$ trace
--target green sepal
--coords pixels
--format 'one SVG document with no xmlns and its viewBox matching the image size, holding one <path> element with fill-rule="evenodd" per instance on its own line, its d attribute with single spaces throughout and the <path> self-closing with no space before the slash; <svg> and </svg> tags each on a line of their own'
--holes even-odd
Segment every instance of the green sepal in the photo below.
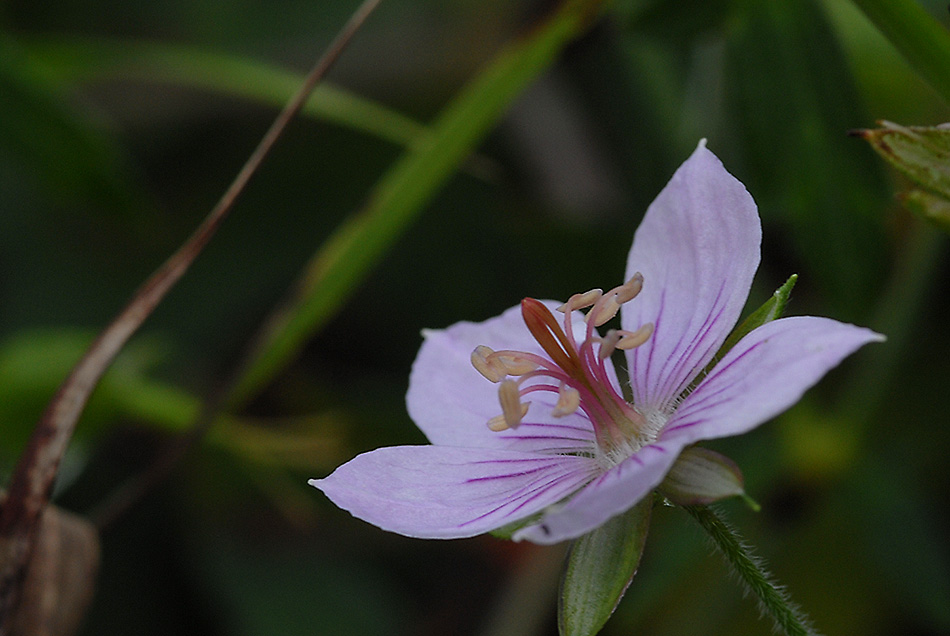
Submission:
<svg viewBox="0 0 950 636">
<path fill-rule="evenodd" d="M 856 131 L 856 134 L 870 143 L 873 149 L 896 168 L 921 187 L 950 200 L 950 127 L 941 126 L 933 127 L 907 127 L 881 120 L 881 128 Z"/>
<path fill-rule="evenodd" d="M 600 527 L 576 540 L 570 547 L 560 585 L 558 612 L 558 624 L 560 636 L 591 636 L 600 630 L 614 611 L 636 572 L 643 552 L 653 505 L 653 497 L 647 497 L 628 511 L 615 517 Z"/>
<path fill-rule="evenodd" d="M 540 519 L 545 514 L 541 512 L 508 524 L 494 530 L 489 531 L 489 534 L 497 538 L 507 540 L 512 540 L 514 534 L 519 530 L 525 527 L 532 525 Z"/>
<path fill-rule="evenodd" d="M 758 504 L 746 496 L 744 488 L 744 479 L 738 466 L 729 458 L 717 452 L 697 446 L 684 449 L 658 488 L 659 493 L 673 503 L 682 506 L 707 505 L 725 499 L 738 496 L 744 498 L 753 510 L 759 510 Z"/>
<path fill-rule="evenodd" d="M 936 225 L 944 231 L 950 233 L 950 200 L 923 190 L 914 189 L 898 194 L 899 198 L 905 206 L 911 211 Z"/>
<path fill-rule="evenodd" d="M 782 316 L 789 300 L 793 288 L 799 275 L 793 273 L 784 284 L 779 287 L 767 301 L 747 317 L 742 323 L 737 326 L 727 338 L 705 370 L 707 372 L 713 368 L 742 338 L 755 329 Z M 699 376 L 705 376 L 705 372 Z"/>
</svg>

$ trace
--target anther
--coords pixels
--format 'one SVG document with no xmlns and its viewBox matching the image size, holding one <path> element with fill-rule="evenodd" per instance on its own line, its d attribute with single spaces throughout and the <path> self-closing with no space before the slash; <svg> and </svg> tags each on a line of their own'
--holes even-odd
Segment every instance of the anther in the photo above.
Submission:
<svg viewBox="0 0 950 636">
<path fill-rule="evenodd" d="M 598 327 L 603 325 L 617 315 L 622 304 L 617 299 L 619 295 L 615 292 L 609 294 L 598 301 L 587 315 L 585 321 L 593 321 L 593 324 Z"/>
<path fill-rule="evenodd" d="M 494 432 L 500 432 L 508 429 L 509 428 L 505 420 L 505 417 L 502 413 L 489 419 L 487 423 L 489 429 Z"/>
<path fill-rule="evenodd" d="M 517 427 L 526 413 L 528 408 L 528 403 L 523 404 L 520 400 L 521 396 L 517 382 L 510 380 L 504 380 L 499 387 L 499 399 L 502 409 L 502 413 L 506 426 L 513 429 Z"/>
<path fill-rule="evenodd" d="M 640 272 L 636 272 L 629 281 L 614 290 L 617 292 L 617 302 L 621 304 L 625 303 L 639 295 L 643 285 L 644 279 Z"/>
<path fill-rule="evenodd" d="M 558 400 L 552 412 L 553 417 L 562 417 L 575 412 L 580 405 L 580 394 L 578 390 L 569 386 L 562 382 L 559 387 Z"/>
<path fill-rule="evenodd" d="M 507 375 L 516 376 L 522 376 L 538 368 L 538 364 L 518 355 L 507 352 L 495 352 L 488 357 L 488 362 L 492 365 L 497 365 L 503 368 Z"/>
<path fill-rule="evenodd" d="M 646 323 L 633 332 L 622 330 L 618 331 L 620 338 L 615 347 L 622 350 L 628 350 L 638 347 L 646 342 L 650 337 L 655 329 L 653 323 Z"/>
<path fill-rule="evenodd" d="M 596 288 L 583 293 L 574 294 L 568 301 L 556 309 L 563 313 L 569 310 L 576 310 L 586 308 L 592 306 L 600 299 L 603 294 L 602 289 Z"/>
<path fill-rule="evenodd" d="M 491 348 L 483 345 L 478 345 L 473 351 L 471 355 L 471 363 L 476 370 L 487 379 L 493 383 L 497 383 L 504 379 L 508 374 L 506 367 L 497 357 L 493 356 L 494 352 Z"/>
<path fill-rule="evenodd" d="M 504 413 L 490 418 L 487 422 L 487 427 L 494 432 L 500 432 L 512 428 L 507 425 Z M 521 405 L 522 409 L 522 418 L 527 412 L 531 403 L 524 403 Z"/>
</svg>

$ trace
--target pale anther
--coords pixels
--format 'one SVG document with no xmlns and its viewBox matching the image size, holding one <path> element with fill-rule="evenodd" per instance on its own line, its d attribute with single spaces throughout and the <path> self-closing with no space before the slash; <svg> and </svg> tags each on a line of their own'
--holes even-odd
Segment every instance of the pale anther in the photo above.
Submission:
<svg viewBox="0 0 950 636">
<path fill-rule="evenodd" d="M 617 302 L 621 304 L 625 303 L 634 298 L 639 294 L 642 289 L 644 278 L 640 272 L 636 272 L 627 283 L 615 289 L 617 293 Z"/>
<path fill-rule="evenodd" d="M 617 349 L 626 350 L 635 348 L 645 343 L 653 333 L 654 327 L 653 323 L 646 323 L 633 332 L 625 331 L 617 331 L 621 335 L 620 339 L 616 344 Z"/>
<path fill-rule="evenodd" d="M 596 303 L 601 297 L 603 293 L 601 289 L 595 288 L 583 293 L 574 294 L 568 301 L 557 308 L 557 310 L 563 313 L 569 310 L 576 310 L 589 307 Z"/>
<path fill-rule="evenodd" d="M 490 430 L 494 432 L 498 432 L 503 431 L 508 429 L 508 426 L 502 413 L 489 419 L 487 425 Z"/>
<path fill-rule="evenodd" d="M 495 352 L 490 348 L 483 345 L 479 345 L 473 351 L 471 355 L 471 362 L 473 366 L 480 374 L 493 383 L 497 383 L 504 379 L 508 374 L 505 365 L 492 356 Z"/>
<path fill-rule="evenodd" d="M 538 364 L 520 356 L 498 352 L 489 357 L 489 362 L 493 365 L 498 364 L 503 368 L 508 375 L 517 376 L 524 375 L 538 368 Z"/>
<path fill-rule="evenodd" d="M 499 401 L 501 405 L 505 423 L 508 428 L 516 428 L 520 423 L 527 411 L 528 404 L 522 404 L 520 400 L 520 390 L 517 382 L 510 380 L 504 380 L 499 387 Z"/>
<path fill-rule="evenodd" d="M 617 294 L 613 293 L 601 299 L 587 315 L 585 321 L 592 321 L 595 326 L 601 326 L 616 316 L 620 309 L 621 305 L 617 300 Z"/>
<path fill-rule="evenodd" d="M 553 417 L 562 417 L 575 412 L 580 405 L 580 394 L 578 390 L 569 386 L 562 382 L 559 387 L 558 400 L 552 412 Z"/>
<path fill-rule="evenodd" d="M 500 414 L 493 417 L 488 420 L 487 425 L 490 430 L 494 432 L 501 432 L 510 428 L 507 423 L 504 414 Z M 522 418 L 527 412 L 531 403 L 524 403 L 521 405 L 522 409 Z"/>
</svg>

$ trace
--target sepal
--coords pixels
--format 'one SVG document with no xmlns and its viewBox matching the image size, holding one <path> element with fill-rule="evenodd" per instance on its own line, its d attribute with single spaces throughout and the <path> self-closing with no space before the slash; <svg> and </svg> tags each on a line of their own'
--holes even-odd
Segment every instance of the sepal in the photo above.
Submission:
<svg viewBox="0 0 950 636">
<path fill-rule="evenodd" d="M 658 488 L 659 493 L 675 504 L 683 506 L 707 505 L 730 497 L 739 496 L 744 498 L 754 510 L 759 506 L 745 495 L 743 477 L 739 468 L 731 459 L 719 453 L 693 445 L 682 452 Z"/>
<path fill-rule="evenodd" d="M 643 552 L 654 498 L 648 496 L 624 513 L 615 517 L 600 527 L 574 541 L 569 550 L 561 580 L 558 609 L 558 624 L 560 636 L 592 636 L 600 630 L 614 611 L 636 572 Z"/>
<path fill-rule="evenodd" d="M 913 189 L 899 194 L 898 197 L 909 210 L 940 227 L 944 231 L 950 233 L 950 199 L 945 198 L 919 189 Z"/>
<path fill-rule="evenodd" d="M 798 275 L 793 273 L 782 286 L 778 288 L 766 302 L 753 312 L 732 331 L 707 367 L 707 371 L 715 366 L 725 355 L 731 349 L 744 337 L 755 329 L 782 316 L 788 303 L 793 289 L 797 281 Z"/>
<path fill-rule="evenodd" d="M 879 129 L 854 131 L 856 135 L 868 141 L 874 150 L 921 188 L 900 193 L 899 197 L 907 208 L 938 226 L 945 231 L 950 232 L 950 124 L 944 124 L 934 127 L 907 127 L 883 120 Z"/>
<path fill-rule="evenodd" d="M 869 142 L 873 149 L 896 168 L 921 187 L 950 200 L 950 127 L 946 124 L 934 127 L 909 127 L 886 121 L 880 121 L 881 128 L 857 131 L 854 133 Z"/>
</svg>

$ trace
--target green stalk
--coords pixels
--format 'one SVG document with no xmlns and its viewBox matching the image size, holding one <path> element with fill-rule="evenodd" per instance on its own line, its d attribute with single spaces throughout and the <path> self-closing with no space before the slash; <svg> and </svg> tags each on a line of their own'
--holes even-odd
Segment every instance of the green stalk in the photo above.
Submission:
<svg viewBox="0 0 950 636">
<path fill-rule="evenodd" d="M 898 50 L 915 70 L 941 97 L 945 102 L 950 103 L 950 34 L 915 1 L 901 0 L 853 0 L 878 29 Z"/>
<path fill-rule="evenodd" d="M 751 554 L 750 549 L 732 529 L 710 508 L 703 506 L 684 506 L 685 510 L 698 522 L 712 539 L 722 554 L 733 568 L 746 588 L 755 595 L 763 612 L 771 616 L 778 628 L 788 636 L 819 636 L 810 625 L 807 618 L 790 600 L 784 589 L 776 583 L 772 577 L 762 566 L 761 560 Z"/>
<path fill-rule="evenodd" d="M 227 410 L 236 410 L 252 397 L 293 359 L 306 341 L 335 313 L 408 226 L 412 223 L 441 188 L 494 126 L 525 87 L 552 64 L 565 46 L 585 31 L 601 10 L 604 0 L 562 0 L 550 14 L 500 53 L 482 73 L 472 80 L 446 108 L 431 127 L 430 132 L 410 148 L 381 179 L 370 194 L 367 205 L 339 226 L 320 248 L 306 267 L 291 298 L 273 314 L 253 344 L 225 401 Z"/>
</svg>

